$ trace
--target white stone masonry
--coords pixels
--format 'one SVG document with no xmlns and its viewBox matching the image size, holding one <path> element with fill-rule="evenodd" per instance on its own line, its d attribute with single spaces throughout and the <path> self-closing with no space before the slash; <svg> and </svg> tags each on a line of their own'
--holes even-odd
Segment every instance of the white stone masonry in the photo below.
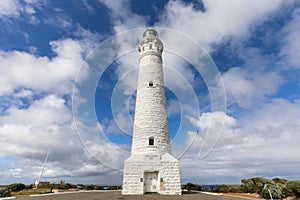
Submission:
<svg viewBox="0 0 300 200">
<path fill-rule="evenodd" d="M 162 62 L 163 45 L 158 36 L 157 32 L 153 29 L 149 29 L 144 32 L 143 38 L 138 47 L 140 56 L 136 103 L 134 122 L 133 136 L 131 156 L 124 162 L 123 188 L 122 194 L 141 194 L 148 193 L 171 194 L 181 194 L 181 189 L 179 167 L 178 162 L 171 154 L 171 148 L 168 123 L 166 100 Z"/>
</svg>

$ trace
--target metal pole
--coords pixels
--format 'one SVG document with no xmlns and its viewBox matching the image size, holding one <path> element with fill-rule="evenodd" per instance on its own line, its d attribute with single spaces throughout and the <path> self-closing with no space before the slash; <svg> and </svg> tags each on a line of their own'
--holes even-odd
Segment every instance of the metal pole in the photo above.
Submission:
<svg viewBox="0 0 300 200">
<path fill-rule="evenodd" d="M 268 184 L 264 184 L 263 190 L 264 189 L 266 189 L 268 190 L 271 200 L 273 200 L 272 195 L 270 189 L 267 189 L 267 185 Z"/>
<path fill-rule="evenodd" d="M 269 189 L 268 190 L 271 200 L 273 200 L 272 195 Z"/>
</svg>

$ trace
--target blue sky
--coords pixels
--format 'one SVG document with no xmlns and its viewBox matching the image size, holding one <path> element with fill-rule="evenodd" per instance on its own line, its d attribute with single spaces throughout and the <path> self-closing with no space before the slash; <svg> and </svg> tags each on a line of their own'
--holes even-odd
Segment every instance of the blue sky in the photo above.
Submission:
<svg viewBox="0 0 300 200">
<path fill-rule="evenodd" d="M 74 183 L 121 184 L 123 163 L 130 153 L 138 59 L 137 44 L 146 28 L 155 26 L 165 47 L 163 55 L 170 131 L 172 139 L 172 153 L 179 159 L 182 182 L 192 181 L 200 184 L 239 183 L 241 179 L 259 176 L 270 178 L 279 177 L 289 179 L 299 179 L 300 158 L 299 154 L 300 128 L 300 78 L 300 5 L 298 1 L 220 0 L 189 0 L 151 1 L 128 0 L 120 1 L 98 0 L 43 1 L 39 0 L 0 0 L 0 7 L 0 146 L 0 185 L 15 182 L 33 183 L 39 176 L 44 159 L 50 148 L 50 153 L 42 180 L 56 182 L 62 179 Z"/>
</svg>

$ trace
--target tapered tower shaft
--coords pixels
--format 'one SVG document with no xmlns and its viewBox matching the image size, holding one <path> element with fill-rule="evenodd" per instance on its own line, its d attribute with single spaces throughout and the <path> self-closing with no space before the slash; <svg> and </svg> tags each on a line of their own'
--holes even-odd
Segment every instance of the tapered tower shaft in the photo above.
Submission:
<svg viewBox="0 0 300 200">
<path fill-rule="evenodd" d="M 166 152 L 171 153 L 169 130 L 168 125 L 168 121 L 164 80 L 162 61 L 163 44 L 160 40 L 156 31 L 150 29 L 145 32 L 142 40 L 139 44 L 138 49 L 140 55 L 138 80 L 137 89 L 136 105 L 134 123 L 132 154 L 146 153 L 153 152 L 158 152 L 162 153 Z"/>
</svg>

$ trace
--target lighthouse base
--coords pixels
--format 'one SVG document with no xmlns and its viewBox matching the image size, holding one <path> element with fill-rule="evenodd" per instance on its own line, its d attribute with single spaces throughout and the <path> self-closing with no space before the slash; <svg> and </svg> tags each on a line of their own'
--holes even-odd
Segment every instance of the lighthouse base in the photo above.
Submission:
<svg viewBox="0 0 300 200">
<path fill-rule="evenodd" d="M 168 153 L 162 155 L 158 154 L 133 154 L 126 160 L 124 164 L 123 187 L 122 194 L 127 195 L 133 195 L 149 193 L 157 193 L 163 195 L 181 195 L 181 187 L 178 160 Z"/>
</svg>

